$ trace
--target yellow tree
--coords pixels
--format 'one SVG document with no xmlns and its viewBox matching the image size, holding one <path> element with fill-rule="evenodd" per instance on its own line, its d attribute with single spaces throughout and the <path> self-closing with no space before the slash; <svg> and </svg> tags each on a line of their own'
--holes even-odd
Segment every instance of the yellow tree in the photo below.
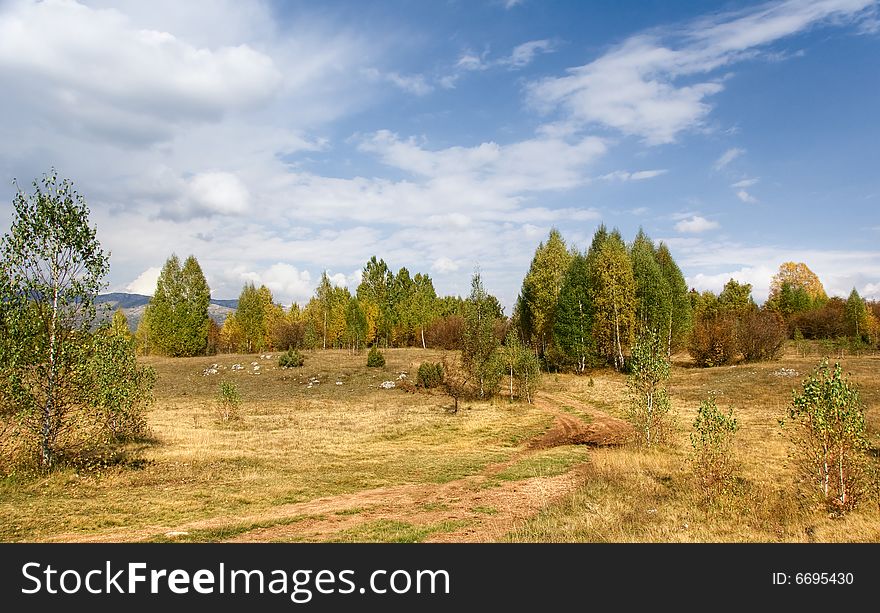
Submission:
<svg viewBox="0 0 880 613">
<path fill-rule="evenodd" d="M 777 273 L 771 280 L 769 300 L 777 298 L 781 293 L 786 284 L 793 290 L 802 290 L 812 300 L 826 300 L 827 296 L 823 286 L 817 275 L 804 263 L 786 262 L 781 264 Z"/>
</svg>

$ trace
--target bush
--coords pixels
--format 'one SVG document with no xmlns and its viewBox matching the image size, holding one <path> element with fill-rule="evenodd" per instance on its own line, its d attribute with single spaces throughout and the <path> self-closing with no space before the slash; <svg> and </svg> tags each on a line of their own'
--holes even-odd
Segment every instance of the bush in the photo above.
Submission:
<svg viewBox="0 0 880 613">
<path fill-rule="evenodd" d="M 374 346 L 370 350 L 367 357 L 367 367 L 383 367 L 385 364 L 385 359 L 383 355 L 378 348 Z"/>
<path fill-rule="evenodd" d="M 427 343 L 430 347 L 451 350 L 460 350 L 462 347 L 462 335 L 464 326 L 463 317 L 456 315 L 452 315 L 439 318 L 429 324 L 425 331 L 425 335 Z"/>
<path fill-rule="evenodd" d="M 729 410 L 726 414 L 717 408 L 714 397 L 710 396 L 707 400 L 701 401 L 690 437 L 692 448 L 691 462 L 694 472 L 703 491 L 708 499 L 717 494 L 723 492 L 731 481 L 733 474 L 732 441 L 738 427 L 737 421 L 733 416 L 733 409 Z"/>
<path fill-rule="evenodd" d="M 434 362 L 425 362 L 420 365 L 417 372 L 416 385 L 427 389 L 439 387 L 443 381 L 443 369 L 442 364 Z"/>
<path fill-rule="evenodd" d="M 745 362 L 751 362 L 778 359 L 782 351 L 786 337 L 787 330 L 783 319 L 776 312 L 759 310 L 748 312 L 742 315 L 737 330 L 737 344 Z"/>
<path fill-rule="evenodd" d="M 221 421 L 229 421 L 239 419 L 239 409 L 241 401 L 237 386 L 234 382 L 226 381 L 220 381 L 217 398 L 217 407 L 218 415 Z"/>
<path fill-rule="evenodd" d="M 287 368 L 302 367 L 304 363 L 304 357 L 295 349 L 289 349 L 286 354 L 283 354 L 279 357 L 278 366 L 282 368 Z"/>
<path fill-rule="evenodd" d="M 841 366 L 837 362 L 831 370 L 824 358 L 811 375 L 802 382 L 801 394 L 795 393 L 787 417 L 799 426 L 792 434 L 799 452 L 799 462 L 804 480 L 829 509 L 841 514 L 852 509 L 869 489 L 866 452 L 868 447 L 864 406 L 861 402 L 858 390 L 842 377 Z"/>
<path fill-rule="evenodd" d="M 671 406 L 665 384 L 670 375 L 670 364 L 664 343 L 656 332 L 648 332 L 636 340 L 631 350 L 630 373 L 627 379 L 627 385 L 629 392 L 629 402 L 626 415 L 634 427 L 638 436 L 638 442 L 646 447 L 665 441 L 669 434 L 672 420 Z"/>
<path fill-rule="evenodd" d="M 702 319 L 695 322 L 688 347 L 688 351 L 698 366 L 707 367 L 730 364 L 734 361 L 737 355 L 737 345 L 736 322 L 731 316 L 718 316 L 712 318 Z"/>
</svg>

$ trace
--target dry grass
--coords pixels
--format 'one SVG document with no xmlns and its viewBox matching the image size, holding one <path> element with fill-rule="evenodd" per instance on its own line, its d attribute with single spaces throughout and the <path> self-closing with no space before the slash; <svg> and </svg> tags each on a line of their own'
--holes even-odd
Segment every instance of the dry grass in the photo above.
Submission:
<svg viewBox="0 0 880 613">
<path fill-rule="evenodd" d="M 830 519 L 795 492 L 789 442 L 778 426 L 794 388 L 818 360 L 791 352 L 778 362 L 709 369 L 690 368 L 683 360 L 674 369 L 670 389 L 679 424 L 671 447 L 644 452 L 626 447 L 590 450 L 572 446 L 530 452 L 527 442 L 549 429 L 554 416 L 538 406 L 497 401 L 468 403 L 457 415 L 445 411 L 451 400 L 440 394 L 412 394 L 378 388 L 404 371 L 413 379 L 421 361 L 441 361 L 442 351 L 388 350 L 384 369 L 366 368 L 366 354 L 331 351 L 307 353 L 304 368 L 278 369 L 275 361 L 244 354 L 185 359 L 145 358 L 157 371 L 156 402 L 147 416 L 156 441 L 131 448 L 131 462 L 95 470 L 67 468 L 47 476 L 13 475 L 0 480 L 0 541 L 219 540 L 350 540 L 674 541 L 880 541 L 880 513 L 875 502 L 842 519 Z M 698 405 L 709 391 L 716 392 L 719 407 L 733 406 L 741 425 L 735 445 L 739 465 L 737 486 L 724 498 L 707 505 L 695 492 L 687 466 L 688 432 Z M 602 369 L 587 377 L 545 375 L 543 388 L 620 418 L 624 416 L 624 376 Z M 843 359 L 844 368 L 862 389 L 874 450 L 880 448 L 880 359 L 874 355 Z M 221 379 L 236 381 L 242 401 L 239 420 L 221 423 L 216 417 L 217 388 Z M 777 376 L 781 368 L 796 369 L 798 377 Z M 559 411 L 582 418 L 577 408 L 558 406 Z M 217 375 L 202 375 L 214 362 L 221 366 Z"/>
</svg>

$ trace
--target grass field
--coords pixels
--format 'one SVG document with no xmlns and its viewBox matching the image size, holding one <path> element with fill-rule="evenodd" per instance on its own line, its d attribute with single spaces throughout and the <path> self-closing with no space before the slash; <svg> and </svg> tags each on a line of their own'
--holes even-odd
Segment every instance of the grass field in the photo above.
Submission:
<svg viewBox="0 0 880 613">
<path fill-rule="evenodd" d="M 552 429 L 558 412 L 588 423 L 597 412 L 623 418 L 625 377 L 608 369 L 584 375 L 544 375 L 541 402 L 511 405 L 504 399 L 466 403 L 456 415 L 447 411 L 451 400 L 439 393 L 411 393 L 378 387 L 384 380 L 399 381 L 403 372 L 412 380 L 420 362 L 440 359 L 442 352 L 414 349 L 387 350 L 384 368 L 366 368 L 366 355 L 337 351 L 307 352 L 304 368 L 276 369 L 276 361 L 251 354 L 182 359 L 144 358 L 157 372 L 156 401 L 147 414 L 154 440 L 131 447 L 127 462 L 108 468 L 65 468 L 47 476 L 13 475 L 0 480 L 0 541 L 589 541 L 711 542 L 716 541 L 880 541 L 880 510 L 875 499 L 842 519 L 831 518 L 797 492 L 789 454 L 793 448 L 778 423 L 799 381 L 818 363 L 818 356 L 798 357 L 793 350 L 777 362 L 705 369 L 690 368 L 684 359 L 675 364 L 670 386 L 678 427 L 670 447 L 647 451 L 628 446 L 594 448 L 581 445 L 538 447 L 529 444 Z M 714 390 L 721 408 L 733 407 L 741 425 L 736 441 L 737 484 L 729 494 L 707 505 L 696 492 L 687 466 L 688 432 L 699 402 Z M 859 386 L 866 406 L 874 456 L 880 446 L 880 356 L 844 357 L 844 370 Z M 216 399 L 220 380 L 235 381 L 242 399 L 239 420 L 220 421 Z M 216 363 L 217 374 L 203 374 Z"/>
</svg>

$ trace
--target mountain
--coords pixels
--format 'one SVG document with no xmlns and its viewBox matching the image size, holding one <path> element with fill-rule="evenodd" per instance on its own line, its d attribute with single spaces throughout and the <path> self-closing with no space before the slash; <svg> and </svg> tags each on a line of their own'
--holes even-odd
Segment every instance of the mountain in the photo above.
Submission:
<svg viewBox="0 0 880 613">
<path fill-rule="evenodd" d="M 121 309 L 126 316 L 130 329 L 134 332 L 142 318 L 146 307 L 150 300 L 150 296 L 118 292 L 99 295 L 96 300 L 99 311 L 99 319 L 111 319 L 116 309 Z M 211 298 L 207 313 L 220 326 L 227 316 L 235 311 L 239 300 L 219 300 Z"/>
</svg>

